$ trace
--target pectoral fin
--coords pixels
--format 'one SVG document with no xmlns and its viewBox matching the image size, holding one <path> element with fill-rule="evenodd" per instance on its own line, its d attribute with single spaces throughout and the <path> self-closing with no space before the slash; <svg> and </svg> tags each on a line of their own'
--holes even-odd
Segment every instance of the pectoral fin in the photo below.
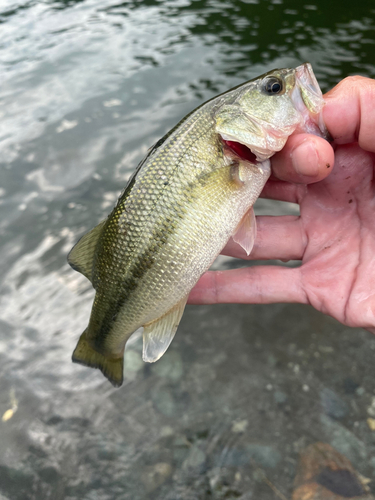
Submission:
<svg viewBox="0 0 375 500">
<path fill-rule="evenodd" d="M 83 236 L 81 238 L 72 249 L 68 255 L 68 262 L 72 268 L 82 274 L 91 281 L 92 268 L 95 251 L 99 238 L 106 220 L 104 220 Z"/>
<path fill-rule="evenodd" d="M 232 237 L 234 241 L 240 245 L 245 251 L 248 256 L 253 248 L 256 236 L 256 220 L 253 208 L 251 208 L 243 217 L 240 223 L 237 228 L 235 233 Z"/>
<path fill-rule="evenodd" d="M 173 339 L 181 319 L 188 298 L 186 297 L 171 309 L 168 313 L 154 321 L 145 325 L 144 324 L 143 339 L 143 360 L 147 362 L 155 362 L 164 354 Z"/>
<path fill-rule="evenodd" d="M 82 334 L 74 351 L 72 357 L 72 361 L 89 367 L 100 369 L 104 376 L 111 382 L 113 386 L 118 387 L 122 385 L 123 381 L 123 357 L 114 359 L 108 358 L 102 354 L 94 350 L 87 341 L 86 336 L 86 329 Z"/>
</svg>

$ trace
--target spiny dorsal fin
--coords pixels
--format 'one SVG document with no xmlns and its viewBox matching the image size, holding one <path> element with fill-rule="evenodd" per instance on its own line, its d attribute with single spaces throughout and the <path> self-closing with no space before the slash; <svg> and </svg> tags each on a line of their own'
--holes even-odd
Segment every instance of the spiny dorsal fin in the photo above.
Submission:
<svg viewBox="0 0 375 500">
<path fill-rule="evenodd" d="M 82 334 L 74 351 L 72 357 L 72 361 L 89 367 L 100 369 L 104 376 L 111 382 L 113 386 L 118 387 L 122 385 L 123 381 L 123 357 L 115 359 L 108 358 L 94 350 L 89 344 L 86 339 L 86 329 Z"/>
<path fill-rule="evenodd" d="M 249 255 L 253 247 L 255 241 L 257 229 L 255 215 L 252 207 L 243 217 L 240 222 L 236 230 L 236 231 L 232 237 L 234 241 L 240 245 L 245 251 L 247 255 Z"/>
<path fill-rule="evenodd" d="M 187 301 L 187 297 L 185 297 L 165 315 L 150 323 L 144 325 L 143 338 L 143 360 L 147 362 L 155 362 L 164 354 L 173 339 L 181 319 Z"/>
<path fill-rule="evenodd" d="M 93 262 L 96 246 L 106 220 L 104 220 L 83 236 L 81 238 L 72 249 L 68 255 L 68 262 L 72 268 L 82 274 L 91 281 L 92 269 Z"/>
</svg>

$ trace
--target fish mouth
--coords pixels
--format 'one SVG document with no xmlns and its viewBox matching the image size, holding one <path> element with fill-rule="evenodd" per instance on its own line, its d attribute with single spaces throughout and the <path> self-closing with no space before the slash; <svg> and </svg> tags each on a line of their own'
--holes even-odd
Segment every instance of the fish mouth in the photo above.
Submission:
<svg viewBox="0 0 375 500">
<path fill-rule="evenodd" d="M 225 139 L 221 136 L 220 137 L 222 143 L 224 147 L 224 152 L 228 154 L 226 155 L 232 157 L 234 156 L 239 158 L 242 160 L 249 162 L 254 165 L 259 165 L 260 163 L 255 154 L 251 151 L 249 147 L 239 142 L 231 140 Z"/>
</svg>

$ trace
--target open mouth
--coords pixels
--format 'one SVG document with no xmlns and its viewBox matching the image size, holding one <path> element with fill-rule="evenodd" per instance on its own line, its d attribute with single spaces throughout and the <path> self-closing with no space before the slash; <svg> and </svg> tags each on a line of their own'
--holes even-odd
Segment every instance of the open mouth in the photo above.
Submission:
<svg viewBox="0 0 375 500">
<path fill-rule="evenodd" d="M 251 151 L 248 147 L 238 142 L 227 140 L 221 138 L 224 148 L 228 149 L 237 156 L 243 160 L 247 161 L 253 164 L 259 163 L 256 157 Z"/>
</svg>

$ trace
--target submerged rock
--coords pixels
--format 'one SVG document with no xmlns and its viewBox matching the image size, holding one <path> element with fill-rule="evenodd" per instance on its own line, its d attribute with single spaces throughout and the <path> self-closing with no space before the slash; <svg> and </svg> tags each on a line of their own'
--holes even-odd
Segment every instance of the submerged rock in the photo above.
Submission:
<svg viewBox="0 0 375 500">
<path fill-rule="evenodd" d="M 171 393 L 168 389 L 163 388 L 156 391 L 153 395 L 153 402 L 156 407 L 163 415 L 171 417 L 175 414 L 176 410 L 176 406 L 175 402 Z"/>
<path fill-rule="evenodd" d="M 183 373 L 183 368 L 182 361 L 181 357 L 179 353 L 174 351 L 167 351 L 164 355 L 162 359 L 155 363 L 152 367 L 152 372 L 158 376 L 176 382 L 182 377 Z"/>
<path fill-rule="evenodd" d="M 349 410 L 346 402 L 341 399 L 334 391 L 328 388 L 324 388 L 320 393 L 320 397 L 322 406 L 325 414 L 335 419 L 340 419 L 346 416 Z"/>
<path fill-rule="evenodd" d="M 147 493 L 151 493 L 163 484 L 171 475 L 173 470 L 171 464 L 164 462 L 159 462 L 154 465 L 146 467 L 142 473 L 141 477 Z"/>
<path fill-rule="evenodd" d="M 347 458 L 338 452 L 328 444 L 318 442 L 307 447 L 301 454 L 297 474 L 295 480 L 295 489 L 291 500 L 342 500 L 349 498 L 360 500 L 375 500 L 370 493 L 368 486 L 369 481 L 357 472 Z"/>
<path fill-rule="evenodd" d="M 190 450 L 186 459 L 183 463 L 183 467 L 184 469 L 193 468 L 198 468 L 204 464 L 206 460 L 206 456 L 204 452 L 196 445 L 193 445 Z"/>
<path fill-rule="evenodd" d="M 281 454 L 276 450 L 270 446 L 261 445 L 255 444 L 251 444 L 246 447 L 246 451 L 250 458 L 254 460 L 257 465 L 268 468 L 274 468 L 278 465 L 281 460 Z"/>
<path fill-rule="evenodd" d="M 366 459 L 367 455 L 366 447 L 364 443 L 345 427 L 326 416 L 322 414 L 321 418 L 321 422 L 325 428 L 328 439 L 332 447 L 333 447 L 354 462 L 361 460 Z"/>
</svg>

